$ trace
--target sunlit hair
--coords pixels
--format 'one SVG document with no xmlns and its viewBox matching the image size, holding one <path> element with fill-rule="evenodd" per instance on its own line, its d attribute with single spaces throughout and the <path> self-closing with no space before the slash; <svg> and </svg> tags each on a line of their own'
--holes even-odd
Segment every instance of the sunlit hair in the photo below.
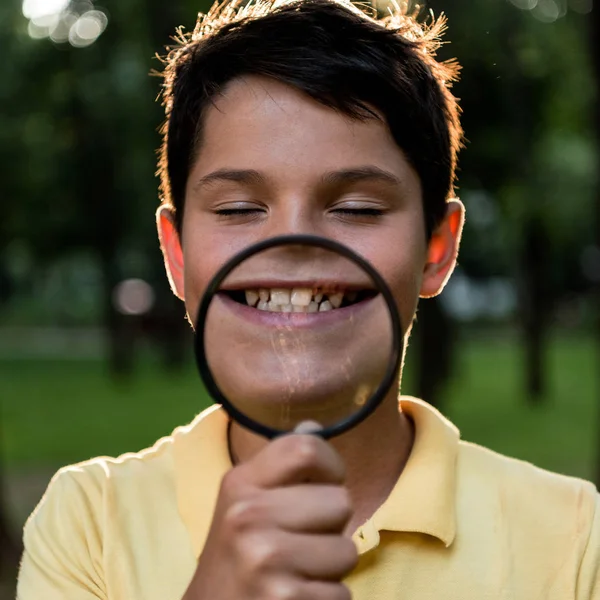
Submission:
<svg viewBox="0 0 600 600">
<path fill-rule="evenodd" d="M 460 70 L 455 61 L 439 62 L 436 57 L 446 25 L 444 17 L 420 23 L 414 10 L 409 10 L 405 4 L 392 3 L 386 15 L 380 18 L 372 7 L 358 7 L 345 0 L 260 0 L 249 3 L 243 0 L 233 0 L 215 4 L 206 15 L 200 14 L 194 31 L 188 34 L 178 31 L 175 44 L 165 57 L 164 82 L 162 93 L 166 119 L 161 131 L 163 138 L 159 160 L 161 201 L 173 207 L 177 226 L 181 231 L 187 178 L 202 142 L 203 115 L 206 108 L 231 80 L 244 75 L 266 76 L 296 88 L 321 103 L 355 119 L 384 118 L 395 141 L 417 172 L 422 184 L 426 232 L 429 236 L 444 216 L 446 200 L 454 194 L 456 161 L 462 138 L 457 102 L 450 89 Z"/>
</svg>

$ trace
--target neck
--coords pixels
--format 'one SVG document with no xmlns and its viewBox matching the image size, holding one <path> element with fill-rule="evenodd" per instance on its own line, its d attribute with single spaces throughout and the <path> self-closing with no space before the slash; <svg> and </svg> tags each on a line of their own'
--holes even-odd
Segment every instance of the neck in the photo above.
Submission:
<svg viewBox="0 0 600 600">
<path fill-rule="evenodd" d="M 345 462 L 347 471 L 346 484 L 354 503 L 354 514 L 346 530 L 351 533 L 374 514 L 377 509 L 387 498 L 397 481 L 409 457 L 413 442 L 414 435 L 412 423 L 399 409 L 395 393 L 389 395 L 375 411 L 367 419 L 351 430 L 329 441 L 339 453 Z M 237 463 L 245 462 L 262 449 L 268 441 L 233 422 L 230 431 L 230 443 L 231 453 Z"/>
</svg>

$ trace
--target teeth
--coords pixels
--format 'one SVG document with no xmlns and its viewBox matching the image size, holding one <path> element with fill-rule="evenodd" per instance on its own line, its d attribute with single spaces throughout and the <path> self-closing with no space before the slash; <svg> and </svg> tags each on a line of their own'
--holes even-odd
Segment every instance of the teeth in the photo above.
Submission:
<svg viewBox="0 0 600 600">
<path fill-rule="evenodd" d="M 293 313 L 308 313 L 323 312 L 340 308 L 345 296 L 349 302 L 354 302 L 358 295 L 357 291 L 328 293 L 325 300 L 323 292 L 309 288 L 276 288 L 270 289 L 262 288 L 257 290 L 251 289 L 245 291 L 245 297 L 247 305 L 263 311 Z"/>
<path fill-rule="evenodd" d="M 307 307 L 310 303 L 312 299 L 312 290 L 308 288 L 293 288 L 291 295 L 291 303 L 296 306 Z"/>
<path fill-rule="evenodd" d="M 323 312 L 328 311 L 333 309 L 332 303 L 327 300 L 324 301 L 319 304 L 319 312 Z"/>
<path fill-rule="evenodd" d="M 249 306 L 256 306 L 259 300 L 259 293 L 255 290 L 246 290 L 245 295 L 246 301 Z"/>
<path fill-rule="evenodd" d="M 344 294 L 343 292 L 338 292 L 336 293 L 330 294 L 328 295 L 329 301 L 331 304 L 333 308 L 339 308 L 341 305 L 343 300 Z"/>
<path fill-rule="evenodd" d="M 281 306 L 284 305 L 290 304 L 290 298 L 291 294 L 290 289 L 274 288 L 271 292 L 270 296 L 271 302 Z"/>
</svg>

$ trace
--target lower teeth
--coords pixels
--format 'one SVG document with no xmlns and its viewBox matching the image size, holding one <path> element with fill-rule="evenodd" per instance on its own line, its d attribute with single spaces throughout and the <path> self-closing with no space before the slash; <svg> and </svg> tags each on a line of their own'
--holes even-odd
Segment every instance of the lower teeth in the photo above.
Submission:
<svg viewBox="0 0 600 600">
<path fill-rule="evenodd" d="M 329 301 L 326 300 L 320 303 L 313 301 L 307 306 L 300 306 L 291 304 L 283 305 L 279 305 L 275 304 L 271 301 L 267 302 L 263 301 L 258 302 L 256 309 L 269 312 L 298 313 L 312 313 L 329 311 L 333 309 L 333 307 Z"/>
</svg>

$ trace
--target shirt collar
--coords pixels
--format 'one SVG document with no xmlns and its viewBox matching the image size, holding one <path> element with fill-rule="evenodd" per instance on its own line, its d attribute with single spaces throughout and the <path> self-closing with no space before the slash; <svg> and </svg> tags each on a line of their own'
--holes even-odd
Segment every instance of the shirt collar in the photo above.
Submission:
<svg viewBox="0 0 600 600">
<path fill-rule="evenodd" d="M 400 397 L 400 408 L 415 423 L 415 438 L 411 454 L 399 479 L 389 496 L 365 526 L 375 534 L 379 531 L 417 532 L 437 537 L 448 547 L 452 544 L 456 531 L 455 497 L 456 493 L 456 462 L 459 438 L 459 431 L 433 407 L 415 398 Z M 207 538 L 216 504 L 222 478 L 232 466 L 228 448 L 227 435 L 228 418 L 224 410 L 215 405 L 197 416 L 191 424 L 177 429 L 173 434 L 176 486 L 179 512 L 191 536 L 195 556 L 199 556 Z"/>
<path fill-rule="evenodd" d="M 400 397 L 400 409 L 414 421 L 415 438 L 410 456 L 400 477 L 388 498 L 376 512 L 371 520 L 378 531 L 382 530 L 423 533 L 438 538 L 448 547 L 454 540 L 456 532 L 456 462 L 459 444 L 459 430 L 434 408 L 421 400 L 408 397 Z"/>
</svg>

